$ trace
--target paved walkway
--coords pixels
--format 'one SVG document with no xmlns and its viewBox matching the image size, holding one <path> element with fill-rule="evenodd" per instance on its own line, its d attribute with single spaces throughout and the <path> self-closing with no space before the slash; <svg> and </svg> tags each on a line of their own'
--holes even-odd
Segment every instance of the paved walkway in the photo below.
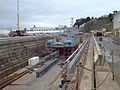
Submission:
<svg viewBox="0 0 120 90">
<path fill-rule="evenodd" d="M 97 89 L 95 90 L 120 90 L 120 88 L 116 81 L 114 80 L 113 79 L 111 71 L 107 62 L 103 65 L 105 66 L 96 66 L 96 70 L 99 70 L 96 72 L 96 76 L 97 86 L 96 84 Z"/>
<path fill-rule="evenodd" d="M 117 80 L 112 80 L 112 74 L 109 67 L 108 63 L 107 62 L 103 65 L 105 66 L 96 66 L 96 70 L 99 70 L 97 71 L 96 72 L 96 85 L 97 89 L 95 90 L 120 90 L 120 88 L 117 82 L 115 81 Z M 80 88 L 78 89 L 83 90 L 93 90 L 94 83 L 93 80 L 94 76 L 93 78 L 93 72 L 89 71 L 85 69 L 84 70 L 84 74 L 81 81 L 80 86 Z M 93 51 L 93 47 L 92 42 L 89 47 L 88 56 L 87 54 L 87 59 L 85 67 L 89 69 L 93 69 L 93 54 L 92 49 Z M 109 76 L 108 74 L 109 72 Z"/>
<path fill-rule="evenodd" d="M 110 38 L 105 38 L 104 36 L 103 41 L 103 43 L 104 47 L 105 47 L 109 54 L 108 54 L 109 57 L 111 55 L 109 55 L 111 52 L 112 51 L 113 51 L 113 55 L 112 53 L 113 59 L 113 63 L 112 61 L 112 57 L 111 56 L 111 60 L 108 61 L 109 65 L 111 68 L 111 70 L 113 70 L 115 77 L 115 79 L 118 83 L 120 87 L 120 45 L 114 44 L 112 39 Z M 117 51 L 116 52 L 116 50 L 117 50 Z M 113 65 L 113 66 L 112 67 L 112 65 Z"/>
<path fill-rule="evenodd" d="M 91 90 L 93 86 L 93 72 L 89 71 L 84 69 L 84 73 L 82 77 L 82 78 L 79 89 L 82 90 Z M 93 67 L 93 48 L 92 41 L 89 46 L 87 58 L 86 62 L 85 67 L 91 69 L 92 71 Z"/>
</svg>

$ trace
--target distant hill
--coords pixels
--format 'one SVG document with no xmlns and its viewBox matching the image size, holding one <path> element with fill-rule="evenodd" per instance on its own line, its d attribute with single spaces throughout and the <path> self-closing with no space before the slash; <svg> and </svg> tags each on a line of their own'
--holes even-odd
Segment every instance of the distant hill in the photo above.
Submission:
<svg viewBox="0 0 120 90">
<path fill-rule="evenodd" d="M 93 19 L 85 23 L 84 30 L 88 30 L 86 31 L 91 30 L 96 30 L 105 28 L 107 30 L 111 30 L 113 27 L 113 22 L 107 17 L 103 17 L 101 18 Z"/>
<path fill-rule="evenodd" d="M 89 17 L 85 18 L 77 19 L 74 25 L 74 26 L 77 25 L 78 25 L 78 29 L 80 25 L 85 24 L 83 29 L 87 31 L 92 30 L 98 30 L 99 28 L 99 30 L 104 28 L 109 31 L 109 30 L 113 29 L 113 22 L 112 21 L 114 17 L 115 13 L 117 13 L 117 11 L 113 11 L 113 13 L 110 13 L 107 15 L 102 16 L 97 18 L 91 17 L 92 18 Z"/>
</svg>

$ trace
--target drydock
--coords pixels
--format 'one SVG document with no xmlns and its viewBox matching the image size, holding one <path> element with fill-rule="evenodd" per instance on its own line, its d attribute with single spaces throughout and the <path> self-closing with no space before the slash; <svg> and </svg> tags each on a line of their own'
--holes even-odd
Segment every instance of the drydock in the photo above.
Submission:
<svg viewBox="0 0 120 90">
<path fill-rule="evenodd" d="M 79 43 L 79 45 L 75 51 L 66 59 L 66 58 L 63 59 L 59 58 L 59 51 L 53 49 L 53 51 L 46 51 L 46 42 L 47 38 L 45 37 L 20 37 L 10 38 L 0 39 L 0 49 L 1 47 L 0 53 L 1 57 L 0 58 L 0 72 L 1 76 L 0 81 L 0 89 L 7 90 L 107 90 L 105 89 L 114 90 L 120 90 L 118 83 L 114 80 L 113 79 L 113 73 L 111 69 L 110 69 L 107 61 L 103 58 L 103 54 L 99 45 L 98 46 L 98 42 L 95 37 L 91 34 L 86 34 L 83 36 L 87 37 L 83 40 L 84 41 Z M 35 56 L 39 56 L 39 62 L 36 64 L 32 66 L 28 66 L 28 59 Z"/>
<path fill-rule="evenodd" d="M 45 51 L 44 52 L 45 48 L 46 37 L 36 37 L 32 36 L 34 37 L 18 37 L 10 38 L 12 37 L 4 38 L 0 38 L 0 79 L 1 79 L 6 76 L 26 66 L 27 66 L 27 60 L 32 57 L 35 56 L 40 56 L 45 55 L 46 52 Z"/>
</svg>

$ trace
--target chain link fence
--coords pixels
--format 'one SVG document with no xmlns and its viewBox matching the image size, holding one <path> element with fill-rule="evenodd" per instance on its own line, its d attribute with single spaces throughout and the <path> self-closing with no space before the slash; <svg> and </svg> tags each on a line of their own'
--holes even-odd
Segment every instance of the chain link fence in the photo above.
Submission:
<svg viewBox="0 0 120 90">
<path fill-rule="evenodd" d="M 105 56 L 107 63 L 108 61 L 108 63 L 113 75 L 113 78 L 116 82 L 117 80 L 117 82 L 120 87 L 120 50 L 111 50 L 113 51 L 107 50 L 106 52 L 106 56 L 105 54 L 106 58 Z"/>
<path fill-rule="evenodd" d="M 112 59 L 111 57 L 112 61 L 109 62 L 109 65 L 113 73 L 115 81 L 116 80 L 117 81 L 119 86 L 120 86 L 120 50 L 113 50 L 111 51 L 112 55 Z"/>
<path fill-rule="evenodd" d="M 102 41 L 98 40 L 98 37 L 97 40 L 99 44 L 100 42 L 101 48 L 103 55 L 104 61 L 105 59 L 108 63 L 111 70 L 113 74 L 113 78 L 116 82 L 117 80 L 117 82 L 120 87 L 120 45 L 118 45 L 114 43 L 112 38 L 110 37 L 103 37 L 103 40 Z"/>
</svg>

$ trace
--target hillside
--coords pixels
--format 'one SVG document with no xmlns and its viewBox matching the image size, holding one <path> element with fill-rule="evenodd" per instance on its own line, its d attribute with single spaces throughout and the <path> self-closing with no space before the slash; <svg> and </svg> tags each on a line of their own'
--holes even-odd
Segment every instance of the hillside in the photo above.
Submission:
<svg viewBox="0 0 120 90">
<path fill-rule="evenodd" d="M 110 30 L 113 28 L 113 22 L 107 17 L 102 17 L 104 18 L 93 19 L 85 23 L 84 30 L 88 30 L 86 31 L 92 30 L 96 30 L 105 28 L 105 29 L 109 31 Z"/>
<path fill-rule="evenodd" d="M 114 16 L 117 12 L 118 11 L 113 11 L 113 13 L 109 13 L 108 15 L 104 15 L 100 17 L 96 18 L 92 17 L 90 19 L 89 15 L 87 18 L 84 18 L 76 19 L 76 21 L 74 25 L 74 26 L 77 25 L 78 25 L 78 29 L 80 26 L 80 25 L 84 24 L 84 27 L 82 29 L 86 31 L 94 30 L 98 30 L 99 28 L 99 30 L 104 28 L 105 29 L 108 31 L 112 29 L 113 29 L 113 22 L 112 21 Z"/>
</svg>

